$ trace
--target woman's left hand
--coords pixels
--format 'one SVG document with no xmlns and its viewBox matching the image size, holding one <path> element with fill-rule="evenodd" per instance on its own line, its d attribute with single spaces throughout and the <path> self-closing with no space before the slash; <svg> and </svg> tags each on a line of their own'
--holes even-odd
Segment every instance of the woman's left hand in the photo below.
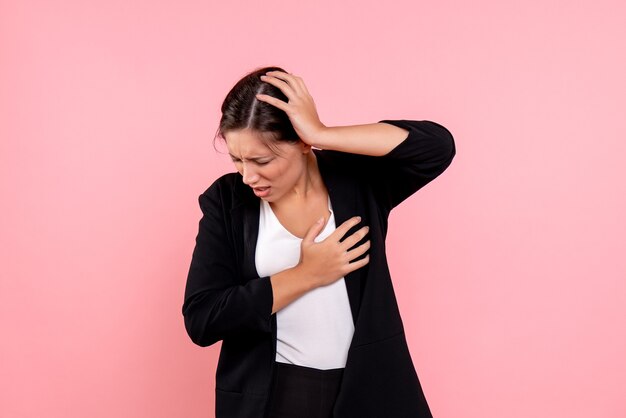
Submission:
<svg viewBox="0 0 626 418">
<path fill-rule="evenodd" d="M 296 132 L 302 141 L 310 145 L 315 145 L 315 139 L 318 138 L 326 127 L 320 120 L 313 99 L 308 91 L 302 78 L 291 74 L 279 71 L 270 71 L 261 76 L 261 80 L 277 87 L 287 96 L 289 102 L 285 102 L 277 98 L 263 94 L 257 94 L 256 98 L 274 106 L 284 111 L 288 116 Z"/>
</svg>

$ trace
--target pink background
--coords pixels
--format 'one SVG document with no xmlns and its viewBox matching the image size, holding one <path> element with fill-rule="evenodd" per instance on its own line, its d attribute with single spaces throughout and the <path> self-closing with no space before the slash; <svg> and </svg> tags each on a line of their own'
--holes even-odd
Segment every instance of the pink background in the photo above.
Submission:
<svg viewBox="0 0 626 418">
<path fill-rule="evenodd" d="M 219 106 L 230 87 L 247 72 L 261 66 L 278 65 L 304 78 L 324 123 L 331 126 L 376 122 L 381 119 L 430 119 L 446 125 L 455 135 L 458 155 L 446 172 L 394 211 L 390 220 L 389 261 L 415 365 L 436 418 L 594 417 L 619 418 L 626 416 L 626 260 L 624 238 L 626 231 L 626 60 L 624 49 L 626 8 L 620 0 L 425 2 L 321 1 L 309 4 L 271 0 L 262 2 L 138 1 L 0 1 L 0 115 L 1 273 L 0 417 L 172 418 L 213 416 L 215 364 L 220 347 L 198 348 L 186 336 L 181 311 L 184 287 L 200 213 L 196 198 L 219 174 L 233 170 L 231 161 L 211 148 L 220 115 Z"/>
</svg>

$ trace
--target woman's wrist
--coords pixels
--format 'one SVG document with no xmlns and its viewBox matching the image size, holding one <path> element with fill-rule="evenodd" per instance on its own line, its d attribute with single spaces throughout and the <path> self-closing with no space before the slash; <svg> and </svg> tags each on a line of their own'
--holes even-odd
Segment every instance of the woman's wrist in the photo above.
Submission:
<svg viewBox="0 0 626 418">
<path fill-rule="evenodd" d="M 295 277 L 302 282 L 301 285 L 307 292 L 321 286 L 321 284 L 317 279 L 311 272 L 306 269 L 306 266 L 301 263 L 294 267 L 293 266 L 294 272 L 294 277 Z"/>
<path fill-rule="evenodd" d="M 332 127 L 323 126 L 325 127 L 320 128 L 314 136 L 309 144 L 313 147 L 321 149 L 327 149 L 328 137 L 331 136 L 332 138 L 332 134 L 329 135 L 329 129 L 332 129 Z"/>
<path fill-rule="evenodd" d="M 273 297 L 273 302 L 272 313 L 276 312 L 304 294 L 319 286 L 312 276 L 309 275 L 300 263 L 297 266 L 284 270 L 270 277 L 270 282 L 272 287 Z"/>
</svg>

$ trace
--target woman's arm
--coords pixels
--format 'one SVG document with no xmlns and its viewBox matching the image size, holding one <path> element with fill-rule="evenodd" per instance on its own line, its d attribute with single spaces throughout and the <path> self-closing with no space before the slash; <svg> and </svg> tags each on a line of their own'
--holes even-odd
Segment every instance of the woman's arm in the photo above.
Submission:
<svg viewBox="0 0 626 418">
<path fill-rule="evenodd" d="M 371 156 L 382 156 L 388 153 L 407 138 L 409 131 L 403 128 L 389 124 L 380 122 L 378 123 L 348 126 L 325 127 L 312 145 L 317 148 Z"/>
<path fill-rule="evenodd" d="M 302 78 L 282 71 L 269 71 L 260 79 L 280 89 L 288 99 L 287 102 L 265 94 L 256 94 L 257 99 L 283 110 L 287 115 L 300 139 L 308 144 L 328 151 L 328 158 L 335 160 L 331 164 L 345 167 L 350 174 L 367 180 L 379 198 L 380 203 L 387 212 L 443 172 L 450 163 L 455 154 L 455 146 L 451 133 L 444 127 L 434 122 L 426 121 L 394 120 L 383 120 L 375 124 L 334 127 L 326 127 L 320 120 L 313 100 Z"/>
<path fill-rule="evenodd" d="M 362 178 L 370 184 L 383 206 L 389 210 L 441 173 L 450 163 L 455 153 L 454 144 L 451 133 L 441 125 L 428 121 L 384 121 L 373 124 L 325 128 L 314 146 L 326 150 L 326 155 L 330 155 L 335 166 L 348 173 Z M 318 286 L 332 282 L 348 273 L 337 271 L 332 274 L 332 251 L 324 255 L 311 253 L 305 236 L 303 243 L 303 259 L 307 261 L 310 254 L 310 263 L 301 263 L 294 267 L 272 276 L 273 301 L 272 314 L 281 309 L 292 301 Z M 365 236 L 366 230 L 356 232 L 344 241 L 347 250 Z M 335 231 L 340 235 L 345 234 L 350 228 L 358 223 L 352 218 Z M 321 228 L 314 225 L 307 234 L 314 238 Z M 353 263 L 343 262 L 354 270 L 363 259 Z M 328 274 L 328 282 L 320 282 L 319 278 L 321 273 Z M 325 241 L 337 243 L 339 237 L 330 236 Z M 303 267 L 317 266 L 316 273 Z M 369 241 L 361 246 L 361 251 L 369 247 Z M 311 237 L 309 244 L 314 243 Z"/>
<path fill-rule="evenodd" d="M 455 143 L 452 134 L 440 124 L 426 120 L 419 121 L 409 120 L 383 120 L 376 124 L 326 128 L 322 132 L 319 143 L 323 150 L 324 157 L 333 167 L 368 184 L 373 190 L 382 208 L 388 212 L 411 195 L 441 174 L 450 164 L 456 153 Z"/>
<path fill-rule="evenodd" d="M 206 192 L 199 196 L 199 202 L 202 213 L 186 284 L 182 311 L 187 332 L 192 341 L 199 346 L 208 346 L 231 335 L 246 334 L 252 332 L 271 332 L 272 289 L 269 276 L 255 279 L 243 284 L 227 232 L 229 228 L 226 222 L 226 215 L 221 199 L 220 183 L 218 179 Z"/>
</svg>

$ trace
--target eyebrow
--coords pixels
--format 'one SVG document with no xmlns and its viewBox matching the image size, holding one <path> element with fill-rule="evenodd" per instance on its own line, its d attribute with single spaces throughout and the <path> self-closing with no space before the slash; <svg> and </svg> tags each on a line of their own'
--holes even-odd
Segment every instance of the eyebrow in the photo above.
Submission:
<svg viewBox="0 0 626 418">
<path fill-rule="evenodd" d="M 247 160 L 251 160 L 256 162 L 256 161 L 272 157 L 270 156 L 259 156 L 257 157 L 247 158 Z M 232 155 L 232 154 L 229 153 L 230 157 L 233 159 L 239 160 L 241 158 Z"/>
</svg>

